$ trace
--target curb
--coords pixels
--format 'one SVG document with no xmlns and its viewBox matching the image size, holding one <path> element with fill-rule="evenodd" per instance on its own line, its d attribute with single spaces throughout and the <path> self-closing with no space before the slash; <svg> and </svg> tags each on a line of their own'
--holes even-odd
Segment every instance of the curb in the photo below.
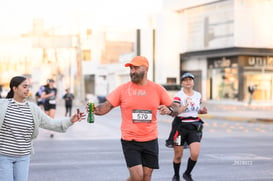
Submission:
<svg viewBox="0 0 273 181">
<path fill-rule="evenodd" d="M 231 116 L 220 116 L 208 114 L 204 115 L 200 115 L 200 118 L 211 119 L 226 120 L 231 121 L 235 121 L 252 122 L 260 122 L 269 123 L 273 123 L 273 119 L 259 118 L 247 117 Z"/>
<path fill-rule="evenodd" d="M 273 119 L 257 118 L 256 120 L 259 122 L 269 123 L 273 123 Z"/>
</svg>

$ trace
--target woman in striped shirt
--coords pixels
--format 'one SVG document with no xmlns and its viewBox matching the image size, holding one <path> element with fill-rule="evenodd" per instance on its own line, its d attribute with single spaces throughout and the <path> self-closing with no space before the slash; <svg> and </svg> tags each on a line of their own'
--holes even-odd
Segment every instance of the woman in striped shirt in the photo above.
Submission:
<svg viewBox="0 0 273 181">
<path fill-rule="evenodd" d="M 7 99 L 0 99 L 0 181 L 27 181 L 29 168 L 31 149 L 32 151 L 32 140 L 36 138 L 39 131 L 39 127 L 60 132 L 65 132 L 74 122 L 81 121 L 85 117 L 84 113 L 75 114 L 70 118 L 55 120 L 46 115 L 36 104 L 26 100 L 29 94 L 29 83 L 25 76 L 14 76 L 10 82 L 10 90 L 7 96 Z"/>
</svg>

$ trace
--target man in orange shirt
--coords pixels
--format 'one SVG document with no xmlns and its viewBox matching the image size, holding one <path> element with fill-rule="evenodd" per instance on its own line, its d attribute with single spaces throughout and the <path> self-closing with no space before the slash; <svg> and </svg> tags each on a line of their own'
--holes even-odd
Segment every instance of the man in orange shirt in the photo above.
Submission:
<svg viewBox="0 0 273 181">
<path fill-rule="evenodd" d="M 121 132 L 121 140 L 123 152 L 130 175 L 127 181 L 150 181 L 152 175 L 153 169 L 159 169 L 158 158 L 158 143 L 157 114 L 157 110 L 163 105 L 170 107 L 169 113 L 173 113 L 172 101 L 167 92 L 163 87 L 147 79 L 147 74 L 149 66 L 148 60 L 142 56 L 137 56 L 130 61 L 131 62 L 125 64 L 125 67 L 130 67 L 130 73 L 131 81 L 121 85 L 114 90 L 107 96 L 107 101 L 95 107 L 94 114 L 99 115 L 103 115 L 107 113 L 115 107 L 120 106 L 122 115 Z"/>
</svg>

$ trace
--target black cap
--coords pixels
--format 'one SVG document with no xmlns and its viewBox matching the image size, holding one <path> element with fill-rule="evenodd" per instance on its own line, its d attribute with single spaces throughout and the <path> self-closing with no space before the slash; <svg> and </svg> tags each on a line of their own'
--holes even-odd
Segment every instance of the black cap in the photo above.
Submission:
<svg viewBox="0 0 273 181">
<path fill-rule="evenodd" d="M 48 79 L 48 82 L 55 82 L 54 79 Z"/>
<path fill-rule="evenodd" d="M 188 73 L 184 73 L 181 77 L 181 81 L 182 81 L 186 78 L 190 78 L 194 79 L 194 75 L 193 74 L 186 72 Z"/>
</svg>

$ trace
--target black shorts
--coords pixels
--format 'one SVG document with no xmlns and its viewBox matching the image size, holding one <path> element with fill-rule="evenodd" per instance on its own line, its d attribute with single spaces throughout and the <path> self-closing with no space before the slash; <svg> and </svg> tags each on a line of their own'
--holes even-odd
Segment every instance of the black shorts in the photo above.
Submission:
<svg viewBox="0 0 273 181">
<path fill-rule="evenodd" d="M 37 101 L 37 105 L 40 106 L 40 105 L 44 105 L 45 104 L 41 101 Z"/>
<path fill-rule="evenodd" d="M 181 146 L 184 145 L 185 142 L 189 145 L 194 142 L 201 142 L 202 135 L 202 131 L 197 131 L 196 127 L 192 122 L 186 123 L 182 122 L 184 123 L 181 123 L 179 131 L 178 131 L 179 133 L 178 138 L 180 135 L 180 144 L 178 141 L 177 145 L 181 145 Z"/>
<path fill-rule="evenodd" d="M 45 102 L 44 105 L 44 109 L 45 111 L 49 111 L 51 109 L 56 109 L 56 104 L 51 104 L 47 102 Z"/>
<path fill-rule="evenodd" d="M 155 169 L 159 169 L 158 155 L 159 153 L 158 143 L 158 139 L 152 140 L 153 141 L 142 142 L 132 141 L 128 141 L 121 139 L 122 147 L 127 166 L 129 168 L 138 165 L 142 165 L 149 168 Z"/>
</svg>

